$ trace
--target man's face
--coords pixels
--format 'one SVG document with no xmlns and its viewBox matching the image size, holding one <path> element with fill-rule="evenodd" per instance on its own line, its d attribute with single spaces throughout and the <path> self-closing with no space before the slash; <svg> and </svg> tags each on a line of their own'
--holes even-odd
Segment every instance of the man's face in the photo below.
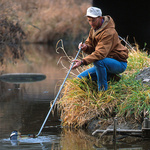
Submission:
<svg viewBox="0 0 150 150">
<path fill-rule="evenodd" d="M 87 19 L 90 25 L 93 29 L 98 29 L 100 26 L 100 19 L 101 21 L 100 17 L 93 18 L 91 17 L 87 17 Z"/>
</svg>

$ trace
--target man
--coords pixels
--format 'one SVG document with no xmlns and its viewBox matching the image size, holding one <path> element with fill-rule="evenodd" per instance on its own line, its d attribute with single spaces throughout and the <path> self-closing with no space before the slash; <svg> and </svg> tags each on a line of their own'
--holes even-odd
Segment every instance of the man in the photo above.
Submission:
<svg viewBox="0 0 150 150">
<path fill-rule="evenodd" d="M 89 55 L 84 58 L 80 61 L 81 60 L 72 60 L 76 63 L 75 64 L 72 69 L 74 69 L 82 65 L 88 65 L 92 63 L 95 66 L 85 71 L 78 75 L 79 78 L 87 77 L 88 78 L 90 73 L 91 78 L 96 81 L 97 79 L 98 89 L 99 91 L 103 90 L 104 91 L 108 89 L 108 84 L 107 82 L 111 75 L 119 74 L 120 73 L 124 72 L 127 66 L 128 50 L 128 49 L 121 44 L 121 42 L 118 37 L 118 34 L 115 29 L 115 24 L 113 20 L 110 16 L 102 16 L 102 10 L 96 7 L 89 7 L 87 10 L 86 16 L 89 23 L 91 27 L 88 38 L 87 39 L 84 44 L 80 43 L 79 45 L 79 49 L 81 46 L 81 50 L 85 53 Z"/>
</svg>

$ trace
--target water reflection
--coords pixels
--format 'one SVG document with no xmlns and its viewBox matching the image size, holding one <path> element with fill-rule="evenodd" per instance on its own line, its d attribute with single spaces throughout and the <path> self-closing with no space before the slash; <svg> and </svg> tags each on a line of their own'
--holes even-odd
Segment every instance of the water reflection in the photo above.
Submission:
<svg viewBox="0 0 150 150">
<path fill-rule="evenodd" d="M 50 102 L 54 99 L 62 80 L 66 75 L 66 71 L 62 69 L 62 65 L 57 65 L 57 62 L 62 54 L 58 55 L 55 51 L 55 47 L 50 47 L 46 45 L 26 45 L 23 47 L 24 51 L 22 59 L 12 58 L 10 53 L 5 54 L 5 58 L 3 60 L 3 73 L 41 73 L 46 75 L 46 79 L 42 81 L 33 83 L 26 83 L 20 84 L 16 88 L 16 85 L 10 83 L 0 82 L 0 149 L 4 150 L 11 149 L 41 149 L 46 150 L 50 149 L 55 150 L 87 150 L 122 149 L 131 150 L 135 149 L 140 150 L 149 149 L 150 146 L 149 141 L 142 141 L 140 140 L 133 143 L 117 142 L 115 145 L 110 137 L 105 137 L 108 139 L 98 139 L 92 136 L 86 132 L 82 130 L 77 130 L 62 129 L 60 125 L 59 114 L 56 110 L 54 114 L 51 114 L 42 132 L 42 135 L 35 139 L 20 140 L 17 144 L 19 146 L 13 146 L 10 142 L 9 137 L 10 133 L 14 130 L 18 130 L 23 134 L 37 134 L 49 110 L 50 106 Z M 64 60 L 64 65 L 69 66 L 68 62 Z"/>
<path fill-rule="evenodd" d="M 103 138 L 98 139 L 98 138 L 91 136 L 85 131 L 81 130 L 77 130 L 63 129 L 61 139 L 60 144 L 62 148 L 62 150 L 70 150 L 70 149 L 74 150 L 78 149 L 76 150 L 119 150 L 148 150 L 150 149 L 150 145 L 149 141 L 144 141 L 141 139 L 136 139 L 134 142 L 133 137 L 129 137 L 129 140 L 125 142 L 126 141 L 117 141 L 116 143 L 112 142 L 112 137 L 106 136 L 105 139 Z"/>
<path fill-rule="evenodd" d="M 3 68 L 2 73 L 41 73 L 45 74 L 47 78 L 42 81 L 33 83 L 29 83 L 17 84 L 8 83 L 0 81 L 0 139 L 4 138 L 9 137 L 9 135 L 13 130 L 17 130 L 24 134 L 31 133 L 37 133 L 50 107 L 50 103 L 54 98 L 57 92 L 57 88 L 61 83 L 61 79 L 63 79 L 67 72 L 62 71 L 62 66 L 56 64 L 60 56 L 60 55 L 56 54 L 54 47 L 50 47 L 46 45 L 40 46 L 42 45 L 24 45 L 23 49 L 24 53 L 20 59 L 12 57 L 12 51 L 8 49 L 3 53 L 5 57 L 3 59 Z M 54 118 L 51 113 L 50 119 L 47 122 L 47 124 L 51 124 L 51 126 L 55 126 L 60 124 L 59 117 L 56 112 Z"/>
</svg>

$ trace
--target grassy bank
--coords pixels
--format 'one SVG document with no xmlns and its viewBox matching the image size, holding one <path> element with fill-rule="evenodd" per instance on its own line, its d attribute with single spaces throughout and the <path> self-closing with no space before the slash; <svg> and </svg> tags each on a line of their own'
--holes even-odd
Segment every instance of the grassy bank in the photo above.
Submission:
<svg viewBox="0 0 150 150">
<path fill-rule="evenodd" d="M 149 117 L 150 111 L 150 87 L 143 85 L 141 81 L 135 80 L 135 77 L 138 72 L 145 67 L 148 67 L 150 64 L 150 59 L 145 52 L 135 51 L 130 51 L 128 61 L 128 66 L 126 71 L 122 75 L 122 79 L 118 82 L 110 81 L 109 84 L 108 90 L 104 92 L 97 92 L 97 84 L 91 80 L 83 79 L 77 80 L 76 78 L 68 79 L 64 87 L 61 98 L 58 103 L 61 109 L 61 114 L 62 124 L 65 126 L 81 127 L 89 121 L 94 118 L 100 118 L 106 120 L 113 117 L 117 117 L 122 118 L 129 121 L 137 121 L 141 123 L 144 117 Z"/>
<path fill-rule="evenodd" d="M 50 42 L 61 38 L 65 36 L 70 38 L 73 39 L 77 38 L 80 34 L 84 34 L 87 33 L 88 29 L 88 25 L 84 16 L 86 9 L 90 6 L 92 1 L 90 0 L 83 0 L 79 1 L 73 0 L 54 0 L 29 0 L 31 1 L 25 0 L 7 0 L 9 1 L 0 0 L 0 13 L 1 18 L 4 18 L 8 21 L 10 21 L 14 23 L 15 24 L 19 22 L 19 23 L 27 36 L 27 41 L 34 42 Z M 0 20 L 0 25 L 1 23 L 1 19 Z"/>
</svg>

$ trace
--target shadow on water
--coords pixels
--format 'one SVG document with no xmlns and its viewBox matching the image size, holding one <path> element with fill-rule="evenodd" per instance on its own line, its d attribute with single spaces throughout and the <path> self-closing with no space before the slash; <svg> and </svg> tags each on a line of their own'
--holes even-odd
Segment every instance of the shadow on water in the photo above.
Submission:
<svg viewBox="0 0 150 150">
<path fill-rule="evenodd" d="M 60 123 L 59 116 L 60 114 L 56 111 L 52 114 L 50 116 L 40 136 L 34 139 L 23 139 L 18 141 L 17 145 L 14 145 L 10 142 L 9 137 L 10 133 L 14 130 L 20 131 L 23 134 L 37 134 L 48 112 L 50 107 L 50 103 L 55 97 L 57 93 L 58 88 L 61 84 L 62 80 L 66 75 L 66 71 L 62 67 L 61 65 L 57 65 L 57 61 L 59 60 L 60 56 L 65 56 L 62 53 L 58 55 L 55 51 L 55 47 L 44 45 L 23 45 L 23 54 L 20 59 L 12 57 L 11 53 L 7 47 L 6 52 L 7 53 L 3 54 L 3 64 L 1 74 L 8 73 L 41 73 L 46 75 L 46 79 L 42 81 L 38 82 L 28 83 L 23 83 L 16 86 L 15 84 L 0 81 L 0 149 L 4 150 L 11 149 L 39 149 L 48 150 L 46 149 L 59 150 L 61 149 L 66 150 L 91 150 L 118 149 L 133 149 L 142 150 L 150 148 L 147 141 L 141 142 L 143 141 L 132 143 L 117 143 L 115 146 L 108 137 L 107 140 L 98 139 L 92 136 L 86 132 L 82 130 L 73 130 L 65 129 L 61 128 Z M 69 65 L 68 61 L 64 60 L 64 64 L 68 67 Z M 108 143 L 105 141 L 109 141 Z M 74 56 L 74 54 L 71 55 Z"/>
</svg>

